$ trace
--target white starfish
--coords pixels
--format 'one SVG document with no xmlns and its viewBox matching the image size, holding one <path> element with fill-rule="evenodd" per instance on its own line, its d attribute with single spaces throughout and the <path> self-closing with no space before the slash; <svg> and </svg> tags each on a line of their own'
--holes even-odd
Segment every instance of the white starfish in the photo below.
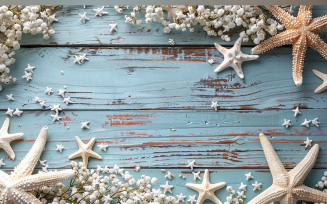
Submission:
<svg viewBox="0 0 327 204">
<path fill-rule="evenodd" d="M 312 120 L 312 124 L 316 125 L 316 127 L 319 127 L 320 122 L 318 122 L 318 118 L 314 118 L 316 119 Z"/>
<path fill-rule="evenodd" d="M 99 149 L 106 152 L 106 151 L 108 147 L 109 146 L 103 143 L 102 142 L 99 146 L 98 144 Z"/>
<path fill-rule="evenodd" d="M 213 59 L 209 59 L 207 62 L 211 65 L 215 62 L 214 61 Z"/>
<path fill-rule="evenodd" d="M 140 170 L 140 166 L 136 166 L 135 169 L 136 173 L 137 172 Z"/>
<path fill-rule="evenodd" d="M 312 140 L 309 140 L 308 136 L 307 139 L 304 143 L 305 144 L 305 148 L 308 148 L 306 147 L 311 146 Z"/>
<path fill-rule="evenodd" d="M 312 72 L 313 70 L 314 74 L 323 80 L 323 83 L 317 88 L 316 89 L 314 92 L 314 93 L 318 94 L 316 93 L 321 93 L 323 91 L 327 89 L 327 74 L 325 74 L 317 70 L 313 69 Z"/>
<path fill-rule="evenodd" d="M 117 175 L 118 173 L 120 169 L 121 168 L 116 165 L 118 164 L 115 164 L 113 168 L 114 171 Z"/>
<path fill-rule="evenodd" d="M 193 169 L 196 165 L 195 164 L 195 160 L 191 161 L 192 162 L 188 161 L 190 163 L 185 167 L 190 167 L 193 171 Z"/>
<path fill-rule="evenodd" d="M 45 101 L 40 101 L 39 104 L 41 107 L 45 107 L 46 106 Z"/>
<path fill-rule="evenodd" d="M 30 65 L 29 63 L 27 68 L 25 68 L 25 72 L 26 71 L 33 73 L 33 71 L 35 68 L 35 66 L 30 66 Z"/>
<path fill-rule="evenodd" d="M 45 92 L 46 94 L 51 95 L 52 92 L 53 94 L 52 88 L 47 87 L 46 91 Z"/>
<path fill-rule="evenodd" d="M 232 67 L 240 78 L 243 79 L 244 75 L 242 69 L 242 62 L 247 61 L 254 60 L 258 58 L 260 56 L 256 55 L 247 55 L 242 53 L 241 50 L 241 45 L 242 37 L 240 37 L 231 49 L 227 49 L 223 47 L 216 43 L 214 43 L 214 44 L 220 53 L 221 52 L 224 56 L 224 61 L 213 71 L 215 72 L 219 72 L 223 70 L 228 67 Z"/>
<path fill-rule="evenodd" d="M 89 125 L 88 127 L 89 121 L 85 121 L 87 122 L 80 123 L 82 124 L 81 128 L 84 129 L 89 129 Z"/>
<path fill-rule="evenodd" d="M 62 145 L 56 145 L 56 151 L 59 151 L 61 154 L 64 149 L 64 146 Z"/>
<path fill-rule="evenodd" d="M 218 101 L 214 101 L 216 102 L 212 101 L 212 103 L 211 107 L 215 109 L 216 112 L 217 110 L 220 105 L 219 106 Z"/>
<path fill-rule="evenodd" d="M 308 187 L 303 184 L 304 179 L 308 174 L 315 163 L 319 150 L 319 145 L 315 144 L 308 153 L 306 157 L 293 169 L 291 171 L 287 172 L 271 144 L 268 139 L 262 132 L 260 135 L 260 141 L 262 145 L 266 158 L 268 164 L 273 178 L 273 183 L 270 187 L 250 201 L 248 204 L 268 204 L 272 202 L 278 201 L 282 204 L 295 204 L 299 200 L 322 203 L 327 203 L 327 193 Z"/>
<path fill-rule="evenodd" d="M 37 96 L 35 98 L 36 103 L 37 102 L 41 102 L 40 98 Z"/>
<path fill-rule="evenodd" d="M 110 32 L 112 32 L 117 31 L 115 32 L 119 31 L 117 29 L 117 23 L 113 24 L 109 24 L 111 27 Z"/>
<path fill-rule="evenodd" d="M 4 160 L 3 157 L 0 161 L 0 168 L 6 164 L 2 161 Z"/>
<path fill-rule="evenodd" d="M 32 80 L 32 76 L 31 78 L 32 74 L 32 73 L 25 71 L 24 77 L 23 75 L 22 78 L 24 78 L 28 81 Z"/>
<path fill-rule="evenodd" d="M 6 113 L 8 115 L 12 117 L 13 117 L 13 115 L 14 109 L 10 109 L 8 106 L 8 109 Z"/>
<path fill-rule="evenodd" d="M 168 172 L 166 176 L 165 174 L 165 178 L 172 179 L 174 177 L 175 177 L 173 173 L 169 171 Z"/>
<path fill-rule="evenodd" d="M 82 54 L 84 55 L 78 55 L 80 56 L 75 55 L 75 59 L 76 58 L 74 62 L 75 64 L 76 62 L 80 64 L 84 63 L 84 60 L 88 60 L 90 59 L 86 58 L 86 53 Z"/>
<path fill-rule="evenodd" d="M 68 104 L 73 102 L 70 101 L 70 97 L 66 97 L 68 98 L 64 98 L 63 102 L 66 103 L 67 106 Z"/>
<path fill-rule="evenodd" d="M 253 179 L 254 178 L 251 174 L 251 172 L 247 173 L 249 174 L 245 174 L 246 178 L 246 180 Z"/>
<path fill-rule="evenodd" d="M 85 21 L 90 19 L 86 17 L 86 12 L 84 12 L 83 16 L 82 14 L 78 14 L 82 17 L 81 18 L 79 21 L 82 21 L 85 25 Z"/>
<path fill-rule="evenodd" d="M 44 161 L 39 160 L 39 161 L 42 166 L 46 166 L 47 164 L 46 165 L 47 160 L 42 160 Z"/>
<path fill-rule="evenodd" d="M 97 12 L 95 14 L 95 16 L 100 16 L 100 17 L 105 14 L 107 14 L 109 13 L 102 10 L 104 10 L 104 6 L 100 7 L 102 8 L 93 9 L 93 11 Z"/>
<path fill-rule="evenodd" d="M 297 107 L 297 108 L 292 110 L 295 114 L 294 113 L 295 118 L 298 114 L 301 114 L 300 110 L 299 112 L 299 107 Z"/>
<path fill-rule="evenodd" d="M 204 201 L 208 199 L 212 201 L 217 204 L 221 204 L 221 202 L 215 195 L 215 191 L 224 187 L 226 184 L 225 182 L 221 182 L 216 184 L 211 184 L 210 182 L 209 175 L 209 171 L 210 170 L 206 169 L 204 175 L 202 184 L 197 184 L 187 183 L 186 186 L 187 187 L 194 190 L 198 192 L 199 194 L 197 201 L 197 204 L 202 204 Z"/>
<path fill-rule="evenodd" d="M 179 194 L 181 195 L 176 195 L 177 199 L 178 198 L 177 202 L 181 201 L 184 202 L 186 202 L 183 200 L 187 197 L 182 194 L 184 193 Z"/>
<path fill-rule="evenodd" d="M 195 197 L 196 197 L 196 195 L 190 196 L 189 194 L 189 200 L 186 200 L 192 204 L 195 202 L 197 202 L 197 204 L 198 204 L 198 203 Z"/>
<path fill-rule="evenodd" d="M 87 167 L 88 163 L 88 159 L 89 157 L 93 157 L 98 159 L 102 159 L 102 157 L 98 154 L 93 151 L 92 152 L 92 148 L 95 142 L 95 137 L 93 138 L 86 144 L 83 143 L 78 136 L 75 136 L 75 138 L 79 147 L 79 150 L 76 152 L 72 154 L 67 158 L 69 159 L 73 159 L 77 157 L 82 157 L 84 166 Z"/>
<path fill-rule="evenodd" d="M 175 187 L 173 185 L 169 185 L 168 181 L 167 180 L 165 185 L 159 185 L 161 186 L 159 187 L 164 189 L 164 193 L 165 195 L 167 191 L 168 192 L 172 193 L 171 189 Z"/>
<path fill-rule="evenodd" d="M 305 117 L 305 121 L 300 125 L 305 126 L 309 128 L 309 124 L 311 123 L 311 120 L 308 121 Z"/>
<path fill-rule="evenodd" d="M 53 105 L 53 109 L 52 107 L 51 111 L 56 111 L 54 112 L 59 113 L 59 111 L 63 110 L 60 108 L 60 104 L 57 105 Z"/>
<path fill-rule="evenodd" d="M 0 148 L 4 149 L 4 150 L 9 156 L 13 161 L 15 158 L 15 154 L 13 150 L 10 145 L 10 141 L 11 142 L 24 135 L 23 133 L 19 133 L 11 134 L 8 133 L 10 122 L 9 118 L 6 118 L 1 129 L 0 130 Z"/>
<path fill-rule="evenodd" d="M 17 107 L 15 111 L 13 114 L 13 115 L 20 116 L 22 116 L 20 115 L 24 112 L 22 111 L 20 111 Z"/>
<path fill-rule="evenodd" d="M 245 191 L 240 191 L 242 192 L 237 191 L 238 196 L 236 197 L 243 199 L 241 198 L 246 198 L 245 194 L 244 196 Z"/>
<path fill-rule="evenodd" d="M 67 91 L 59 89 L 58 95 L 59 95 L 63 98 L 65 98 L 65 92 Z"/>
<path fill-rule="evenodd" d="M 174 39 L 169 39 L 169 41 L 170 45 L 174 46 L 175 44 L 175 43 Z"/>
<path fill-rule="evenodd" d="M 241 182 L 241 186 L 238 188 L 241 190 L 246 191 L 246 189 L 247 185 L 246 185 Z"/>
<path fill-rule="evenodd" d="M 9 203 L 31 204 L 29 203 L 41 204 L 40 200 L 35 197 L 32 193 L 33 191 L 42 187 L 58 183 L 67 180 L 72 179 L 75 175 L 75 171 L 71 170 L 55 171 L 46 173 L 31 175 L 44 149 L 47 140 L 48 132 L 48 127 L 43 127 L 39 135 L 31 149 L 17 167 L 15 167 L 13 172 L 9 175 L 2 171 L 0 171 L 1 178 L 0 183 L 1 194 L 0 198 L 2 202 Z"/>
<path fill-rule="evenodd" d="M 57 21 L 59 20 L 55 18 L 55 14 L 52 15 L 48 17 L 48 18 L 51 23 L 55 21 Z"/>
<path fill-rule="evenodd" d="M 55 115 L 51 115 L 52 118 L 53 116 L 53 122 L 58 121 L 62 120 L 61 119 L 61 118 L 58 114 L 57 112 Z"/>
<path fill-rule="evenodd" d="M 290 125 L 291 127 L 291 123 L 290 120 L 288 120 L 284 119 L 284 123 L 282 125 L 286 127 L 287 129 Z"/>
<path fill-rule="evenodd" d="M 199 171 L 197 172 L 193 172 L 191 173 L 195 176 L 194 177 L 195 182 L 197 179 L 202 180 L 200 176 L 199 176 L 201 172 Z"/>
<path fill-rule="evenodd" d="M 252 184 L 253 188 L 254 186 L 253 191 L 260 190 L 261 190 L 261 186 L 262 184 L 257 182 L 256 180 L 255 183 L 256 184 Z"/>
<path fill-rule="evenodd" d="M 14 101 L 13 94 L 9 94 L 11 95 L 6 95 L 8 100 L 10 100 Z"/>
</svg>

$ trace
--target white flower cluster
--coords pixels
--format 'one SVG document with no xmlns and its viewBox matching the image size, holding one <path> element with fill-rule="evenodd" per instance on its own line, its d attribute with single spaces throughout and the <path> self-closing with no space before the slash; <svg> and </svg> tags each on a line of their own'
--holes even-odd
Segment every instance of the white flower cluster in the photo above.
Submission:
<svg viewBox="0 0 327 204">
<path fill-rule="evenodd" d="M 13 55 L 15 54 L 14 50 L 20 49 L 20 45 L 18 41 L 22 39 L 22 33 L 30 33 L 34 35 L 42 33 L 44 39 L 49 39 L 49 35 L 56 33 L 51 27 L 51 22 L 58 21 L 53 13 L 59 6 L 45 6 L 35 5 L 31 6 L 13 5 L 6 6 L 2 5 L 4 6 L 0 6 L 0 36 L 4 36 L 0 38 L 0 82 L 8 84 L 12 81 L 16 82 L 15 77 L 14 79 L 8 75 L 10 71 L 7 67 L 15 62 Z M 2 86 L 0 84 L 0 91 L 2 90 Z"/>
<path fill-rule="evenodd" d="M 88 170 L 81 161 L 77 166 L 76 162 L 72 161 L 71 166 L 76 172 L 76 176 L 72 179 L 68 188 L 64 184 L 60 183 L 55 186 L 47 186 L 40 189 L 35 193 L 42 203 L 60 204 L 75 203 L 83 204 L 90 203 L 99 204 L 101 203 L 106 204 L 110 204 L 113 199 L 118 199 L 117 203 L 124 204 L 134 204 L 138 203 L 151 204 L 165 204 L 169 203 L 174 204 L 178 204 L 179 202 L 174 196 L 167 196 L 159 190 L 151 189 L 151 185 L 155 185 L 158 180 L 156 177 L 151 178 L 148 176 L 142 175 L 140 179 L 136 181 L 134 177 L 127 171 L 125 171 L 116 165 L 112 168 L 98 166 L 97 170 Z M 122 180 L 117 179 L 119 173 L 121 176 Z M 137 187 L 131 187 L 135 185 Z"/>
<path fill-rule="evenodd" d="M 226 204 L 239 204 L 243 202 L 243 198 L 246 198 L 245 194 L 244 196 L 244 191 L 240 192 L 236 192 L 238 193 L 238 196 L 235 195 L 236 193 L 231 186 L 227 186 L 226 190 L 231 193 L 226 199 L 227 201 L 223 203 Z"/>
<path fill-rule="evenodd" d="M 147 6 L 135 6 L 130 16 L 125 15 L 125 22 L 127 23 L 140 25 L 143 21 L 138 19 L 139 15 L 143 14 L 142 9 L 145 9 L 145 22 L 148 23 L 155 22 L 162 23 L 164 26 L 163 32 L 170 33 L 172 29 L 194 32 L 193 24 L 194 25 L 200 24 L 209 36 L 221 36 L 221 39 L 228 42 L 233 34 L 240 30 L 240 36 L 242 36 L 245 43 L 251 38 L 255 44 L 258 44 L 265 39 L 266 31 L 271 35 L 276 35 L 279 30 L 283 30 L 284 26 L 273 19 L 267 17 L 269 11 L 261 6 L 241 5 L 224 5 L 206 6 L 202 5 L 194 6 L 181 5 L 177 6 L 169 6 L 171 5 L 159 6 L 149 5 Z M 122 13 L 123 6 L 116 5 L 115 8 L 117 12 Z M 164 11 L 166 11 L 166 17 L 164 17 Z M 172 21 L 168 20 L 172 17 Z"/>
</svg>

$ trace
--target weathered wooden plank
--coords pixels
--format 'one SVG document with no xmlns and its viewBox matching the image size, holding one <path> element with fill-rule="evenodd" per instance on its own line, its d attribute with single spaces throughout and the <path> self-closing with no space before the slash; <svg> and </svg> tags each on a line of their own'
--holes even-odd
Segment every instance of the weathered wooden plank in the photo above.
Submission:
<svg viewBox="0 0 327 204">
<path fill-rule="evenodd" d="M 53 122 L 49 111 L 25 111 L 21 117 L 13 117 L 11 121 L 10 132 L 25 132 L 23 139 L 12 143 L 17 158 L 14 162 L 9 160 L 8 156 L 4 151 L 0 151 L 0 158 L 5 158 L 6 167 L 11 168 L 17 165 L 30 149 L 40 130 L 44 126 L 49 126 L 49 136 L 45 151 L 41 159 L 46 159 L 52 168 L 61 168 L 67 166 L 70 162 L 67 157 L 79 149 L 75 139 L 76 135 L 86 142 L 93 137 L 97 139 L 96 144 L 105 143 L 109 145 L 108 152 L 101 152 L 96 146 L 92 149 L 103 156 L 103 160 L 89 159 L 89 167 L 94 168 L 98 165 L 112 165 L 116 163 L 125 167 L 132 167 L 138 165 L 156 168 L 184 168 L 188 160 L 196 160 L 201 168 L 266 168 L 267 164 L 259 142 L 258 133 L 263 132 L 271 136 L 272 141 L 283 163 L 288 167 L 292 168 L 297 163 L 302 160 L 308 151 L 304 147 L 303 143 L 308 135 L 314 143 L 318 143 L 322 146 L 315 168 L 326 168 L 327 156 L 327 142 L 325 138 L 327 127 L 325 123 L 327 115 L 325 110 L 302 110 L 302 115 L 295 119 L 291 110 L 275 110 L 262 112 L 250 111 L 203 112 L 191 111 L 62 111 L 62 122 Z M 319 128 L 312 125 L 309 129 L 300 125 L 305 118 L 312 119 L 316 117 L 322 122 Z M 293 120 L 293 126 L 288 129 L 281 126 L 284 117 Z M 81 129 L 81 122 L 90 121 L 90 130 Z M 56 151 L 56 144 L 61 144 L 66 147 L 62 154 Z M 7 116 L 1 115 L 0 120 L 4 121 Z M 170 127 L 177 130 L 171 132 Z"/>
<path fill-rule="evenodd" d="M 201 26 L 194 26 L 195 30 L 194 33 L 178 31 L 173 31 L 169 34 L 165 34 L 163 31 L 164 26 L 158 23 L 144 24 L 137 26 L 126 24 L 124 16 L 129 15 L 132 10 L 133 6 L 130 6 L 130 9 L 126 10 L 121 14 L 118 14 L 112 7 L 104 9 L 110 13 L 101 17 L 94 16 L 95 12 L 91 9 L 100 7 L 102 6 L 87 6 L 85 10 L 82 5 L 78 6 L 74 5 L 75 6 L 64 6 L 63 10 L 57 12 L 56 16 L 59 22 L 53 23 L 53 27 L 56 31 L 56 34 L 51 36 L 49 40 L 43 40 L 42 35 L 36 36 L 28 34 L 23 36 L 22 45 L 65 45 L 78 44 L 101 45 L 169 45 L 168 40 L 173 37 L 176 41 L 176 45 L 211 45 L 215 42 L 230 45 L 238 38 L 238 34 L 235 34 L 230 42 L 226 42 L 221 40 L 220 36 L 214 37 L 207 36 L 207 35 Z M 313 17 L 319 17 L 327 14 L 326 6 L 313 6 Z M 90 19 L 85 25 L 79 20 L 80 18 L 79 14 L 83 14 L 85 11 Z M 109 23 L 118 23 L 118 32 L 110 33 L 110 28 Z M 327 29 L 320 34 L 326 40 Z M 146 18 L 141 18 L 144 23 Z M 298 11 L 298 6 L 294 9 Z M 254 44 L 252 43 L 244 43 L 247 44 Z M 297 15 L 295 11 L 294 15 Z"/>
<path fill-rule="evenodd" d="M 212 71 L 224 60 L 220 53 L 214 48 L 153 48 L 149 47 L 135 48 L 27 48 L 19 50 L 16 55 L 19 59 L 16 63 L 10 66 L 12 76 L 19 78 L 17 83 L 4 86 L 0 100 L 0 109 L 7 109 L 8 105 L 12 108 L 33 109 L 41 108 L 33 99 L 37 95 L 49 105 L 60 103 L 63 107 L 71 109 L 204 109 L 210 109 L 211 101 L 218 101 L 222 109 L 289 109 L 299 106 L 303 108 L 326 108 L 327 91 L 320 94 L 314 94 L 313 91 L 323 82 L 310 71 L 314 68 L 325 72 L 326 60 L 314 50 L 309 49 L 305 58 L 304 81 L 303 85 L 299 87 L 295 86 L 292 77 L 292 65 L 291 48 L 282 48 L 273 50 L 262 55 L 258 60 L 244 63 L 245 80 L 241 80 L 232 69 L 227 69 L 217 74 Z M 21 78 L 28 63 L 36 67 L 33 76 L 33 80 L 29 82 Z M 76 104 L 65 105 L 62 98 L 57 95 L 59 89 L 63 89 L 67 85 L 66 94 Z M 90 60 L 81 65 L 73 62 L 75 54 L 81 54 L 86 52 Z M 44 93 L 48 85 L 56 92 L 50 96 Z M 14 94 L 15 101 L 8 101 L 4 95 Z M 217 64 L 211 65 L 205 61 L 211 58 L 215 60 Z M 250 53 L 249 48 L 243 48 L 244 53 Z"/>
</svg>

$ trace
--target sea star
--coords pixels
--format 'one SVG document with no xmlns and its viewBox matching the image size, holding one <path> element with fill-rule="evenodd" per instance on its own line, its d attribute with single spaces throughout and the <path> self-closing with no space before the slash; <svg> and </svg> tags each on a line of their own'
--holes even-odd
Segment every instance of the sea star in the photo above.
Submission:
<svg viewBox="0 0 327 204">
<path fill-rule="evenodd" d="M 295 118 L 298 114 L 301 114 L 300 110 L 299 112 L 299 107 L 297 107 L 297 108 L 292 110 L 295 114 L 294 113 Z"/>
<path fill-rule="evenodd" d="M 199 176 L 201 172 L 199 171 L 197 172 L 193 172 L 191 173 L 195 176 L 194 177 L 195 182 L 197 179 L 202 180 L 200 176 Z"/>
<path fill-rule="evenodd" d="M 167 191 L 168 192 L 172 193 L 171 189 L 175 187 L 173 185 L 169 185 L 168 181 L 167 180 L 165 185 L 159 185 L 161 186 L 159 187 L 164 189 L 164 193 L 165 195 Z"/>
<path fill-rule="evenodd" d="M 6 113 L 8 115 L 12 117 L 13 117 L 13 115 L 14 109 L 10 109 L 8 106 L 8 109 Z"/>
<path fill-rule="evenodd" d="M 80 56 L 75 55 L 76 60 L 75 58 L 74 63 L 76 63 L 76 62 L 80 64 L 84 63 L 84 60 L 88 60 L 90 59 L 86 58 L 86 53 L 82 54 L 84 55 L 78 55 Z"/>
<path fill-rule="evenodd" d="M 25 74 L 21 77 L 24 78 L 28 81 L 32 80 L 32 73 L 25 71 Z"/>
<path fill-rule="evenodd" d="M 215 72 L 219 72 L 223 70 L 228 67 L 232 67 L 240 78 L 243 79 L 244 75 L 242 69 L 242 62 L 247 61 L 254 60 L 258 58 L 260 56 L 256 55 L 247 55 L 242 53 L 241 50 L 241 43 L 242 37 L 240 37 L 235 43 L 232 49 L 227 49 L 216 43 L 214 43 L 214 44 L 218 51 L 222 53 L 224 56 L 224 61 L 213 71 Z"/>
<path fill-rule="evenodd" d="M 181 201 L 184 202 L 186 202 L 183 200 L 187 197 L 182 194 L 184 193 L 179 194 L 181 195 L 176 195 L 177 199 L 178 198 L 177 202 Z"/>
<path fill-rule="evenodd" d="M 308 148 L 306 147 L 311 146 L 312 140 L 309 140 L 308 136 L 307 139 L 304 143 L 305 144 L 305 148 Z"/>
<path fill-rule="evenodd" d="M 82 123 L 80 124 L 82 124 L 81 129 L 89 129 L 89 128 L 88 124 L 91 122 L 87 121 Z"/>
<path fill-rule="evenodd" d="M 260 190 L 261 190 L 261 186 L 262 184 L 257 182 L 256 180 L 255 183 L 256 184 L 252 184 L 253 188 L 254 186 L 253 191 Z"/>
<path fill-rule="evenodd" d="M 291 127 L 291 123 L 290 120 L 288 120 L 284 119 L 284 123 L 282 125 L 286 127 L 287 129 L 290 125 Z"/>
<path fill-rule="evenodd" d="M 206 169 L 204 175 L 202 184 L 199 184 L 187 183 L 186 186 L 187 187 L 196 191 L 199 193 L 199 196 L 197 200 L 197 204 L 201 204 L 206 200 L 208 199 L 212 201 L 217 204 L 221 204 L 221 202 L 215 195 L 215 191 L 224 187 L 226 184 L 225 182 L 221 182 L 216 184 L 211 184 L 209 178 L 209 171 L 210 170 Z"/>
<path fill-rule="evenodd" d="M 173 173 L 169 171 L 168 170 L 168 174 L 164 176 L 166 177 L 164 178 L 173 179 L 171 178 L 175 177 Z"/>
<path fill-rule="evenodd" d="M 83 143 L 78 136 L 75 136 L 75 138 L 78 144 L 79 148 L 80 149 L 76 152 L 72 154 L 67 158 L 69 159 L 73 159 L 77 157 L 82 157 L 84 166 L 87 167 L 88 163 L 88 159 L 89 157 L 93 157 L 98 159 L 102 159 L 102 157 L 98 154 L 93 151 L 92 152 L 92 148 L 95 142 L 95 137 L 93 138 L 86 144 Z"/>
<path fill-rule="evenodd" d="M 20 163 L 14 170 L 11 175 L 7 175 L 4 171 L 0 171 L 1 178 L 0 183 L 1 194 L 0 198 L 2 202 L 7 203 L 16 203 L 27 204 L 31 203 L 38 204 L 42 204 L 42 202 L 34 196 L 31 192 L 41 187 L 49 185 L 58 183 L 72 178 L 76 175 L 74 170 L 53 171 L 53 172 L 31 175 L 44 149 L 47 140 L 48 132 L 48 127 L 43 127 L 39 135 L 31 149 Z"/>
<path fill-rule="evenodd" d="M 90 19 L 87 17 L 86 18 L 86 13 L 85 11 L 83 15 L 81 14 L 79 14 L 81 18 L 80 19 L 79 21 L 82 21 L 85 25 L 85 21 Z"/>
<path fill-rule="evenodd" d="M 196 195 L 190 196 L 189 194 L 189 200 L 186 200 L 192 204 L 195 202 L 197 202 L 198 203 L 195 197 L 196 197 Z"/>
<path fill-rule="evenodd" d="M 246 180 L 253 179 L 254 178 L 251 174 L 251 172 L 247 173 L 249 174 L 245 174 L 246 178 Z"/>
<path fill-rule="evenodd" d="M 302 74 L 304 61 L 304 57 L 308 46 L 320 52 L 327 60 L 327 44 L 319 37 L 319 33 L 327 27 L 327 15 L 319 18 L 312 19 L 312 6 L 308 5 L 301 5 L 297 17 L 292 16 L 283 9 L 278 6 L 274 5 L 270 5 L 265 7 L 270 10 L 275 17 L 283 23 L 287 30 L 279 34 L 274 36 L 254 47 L 251 51 L 254 54 L 259 54 L 269 50 L 283 45 L 292 44 L 293 46 L 293 78 L 296 85 L 299 86 L 301 85 L 303 81 Z"/>
<path fill-rule="evenodd" d="M 56 150 L 60 152 L 61 154 L 64 148 L 64 146 L 62 145 L 56 145 Z"/>
<path fill-rule="evenodd" d="M 273 178 L 273 184 L 266 190 L 247 203 L 250 204 L 269 204 L 272 202 L 278 201 L 282 204 L 295 204 L 297 200 L 302 200 L 312 202 L 327 203 L 327 193 L 305 186 L 303 182 L 305 178 L 315 163 L 319 150 L 319 145 L 315 144 L 308 153 L 306 157 L 291 171 L 287 172 L 271 144 L 268 139 L 262 132 L 260 135 L 260 141 L 262 145 L 266 158 L 268 164 Z"/>
<path fill-rule="evenodd" d="M 102 142 L 99 146 L 98 144 L 99 149 L 106 152 L 106 151 L 108 147 L 109 146 L 103 143 Z"/>
<path fill-rule="evenodd" d="M 65 98 L 65 92 L 67 91 L 59 89 L 58 94 L 59 95 L 63 98 Z"/>
<path fill-rule="evenodd" d="M 72 101 L 70 101 L 70 97 L 66 97 L 68 98 L 64 98 L 63 102 L 66 103 L 67 106 L 69 103 L 72 103 Z"/>
<path fill-rule="evenodd" d="M 52 88 L 47 87 L 46 91 L 45 92 L 46 94 L 51 95 L 52 92 L 53 94 Z"/>
<path fill-rule="evenodd" d="M 238 188 L 241 190 L 246 191 L 246 189 L 247 185 L 242 183 L 241 181 L 241 186 Z"/>
<path fill-rule="evenodd" d="M 191 161 L 192 162 L 188 161 L 190 163 L 185 167 L 190 167 L 193 171 L 194 166 L 197 166 L 195 164 L 195 160 Z"/>
<path fill-rule="evenodd" d="M 27 68 L 25 68 L 25 71 L 29 71 L 29 72 L 33 73 L 33 71 L 35 68 L 35 66 L 30 66 L 30 65 L 29 63 Z"/>
<path fill-rule="evenodd" d="M 109 24 L 111 27 L 110 32 L 117 31 L 115 32 L 119 31 L 117 29 L 117 23 L 113 24 Z"/>
<path fill-rule="evenodd" d="M 321 72 L 320 72 L 317 70 L 313 69 L 312 71 L 313 71 L 315 75 L 319 77 L 319 78 L 323 80 L 323 83 L 317 88 L 316 89 L 314 92 L 315 93 L 320 93 L 325 90 L 327 89 L 327 74 L 325 74 Z"/>
<path fill-rule="evenodd" d="M 13 114 L 13 115 L 20 116 L 22 116 L 20 115 L 24 112 L 22 111 L 20 111 L 17 107 L 15 111 Z"/>
<path fill-rule="evenodd" d="M 300 125 L 308 127 L 309 129 L 311 121 L 312 120 L 307 120 L 305 117 L 305 121 Z"/>
<path fill-rule="evenodd" d="M 9 94 L 11 95 L 6 95 L 8 100 L 10 100 L 14 101 L 13 94 Z"/>
<path fill-rule="evenodd" d="M 318 118 L 314 118 L 316 119 L 312 120 L 312 124 L 313 124 L 317 127 L 319 127 L 320 122 L 318 122 Z"/>
<path fill-rule="evenodd" d="M 93 9 L 93 11 L 97 12 L 95 14 L 95 16 L 100 16 L 101 18 L 103 14 L 107 14 L 109 13 L 102 10 L 104 10 L 104 6 L 100 7 L 102 8 Z"/>
<path fill-rule="evenodd" d="M 23 133 L 19 133 L 11 134 L 8 133 L 10 121 L 9 118 L 6 118 L 0 131 L 0 148 L 4 149 L 5 151 L 13 161 L 15 158 L 15 154 L 13 150 L 10 145 L 10 141 L 11 142 L 24 135 Z"/>
</svg>

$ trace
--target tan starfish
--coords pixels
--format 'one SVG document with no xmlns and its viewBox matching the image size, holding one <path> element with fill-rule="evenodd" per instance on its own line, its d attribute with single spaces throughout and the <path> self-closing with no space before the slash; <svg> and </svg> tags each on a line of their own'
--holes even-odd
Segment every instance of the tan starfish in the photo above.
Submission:
<svg viewBox="0 0 327 204">
<path fill-rule="evenodd" d="M 196 191 L 199 193 L 199 196 L 196 204 L 201 204 L 206 200 L 208 199 L 212 201 L 217 204 L 222 204 L 222 203 L 215 195 L 215 191 L 224 187 L 226 184 L 225 182 L 221 182 L 216 184 L 211 184 L 210 182 L 209 175 L 209 171 L 207 168 L 204 175 L 202 184 L 199 184 L 187 183 L 186 186 L 187 187 Z"/>
<path fill-rule="evenodd" d="M 260 141 L 262 145 L 266 159 L 270 169 L 273 179 L 273 184 L 266 190 L 247 203 L 250 204 L 269 204 L 278 200 L 280 204 L 296 204 L 297 200 L 302 200 L 312 202 L 327 203 L 327 193 L 305 186 L 303 182 L 305 178 L 312 168 L 316 161 L 319 150 L 319 145 L 315 144 L 311 149 L 306 156 L 295 168 L 288 172 L 287 172 L 275 151 L 273 147 L 266 136 L 262 132 L 260 135 Z"/>
<path fill-rule="evenodd" d="M 325 74 L 321 72 L 320 72 L 317 70 L 313 69 L 312 72 L 313 70 L 314 74 L 323 80 L 323 83 L 317 88 L 316 89 L 314 92 L 315 93 L 320 93 L 325 90 L 327 89 L 327 74 Z"/>
<path fill-rule="evenodd" d="M 82 157 L 84 166 L 87 167 L 88 163 L 88 159 L 89 157 L 93 157 L 98 159 L 102 159 L 102 157 L 98 154 L 96 152 L 92 151 L 92 148 L 95 142 L 95 137 L 93 138 L 86 144 L 83 143 L 78 136 L 75 136 L 77 142 L 79 147 L 79 150 L 76 152 L 72 154 L 67 158 L 72 159 L 73 159 L 77 157 Z"/>
<path fill-rule="evenodd" d="M 302 75 L 303 70 L 304 58 L 307 48 L 310 47 L 318 51 L 323 56 L 327 59 L 327 44 L 320 38 L 318 34 L 327 27 L 327 15 L 319 18 L 312 19 L 312 6 L 308 5 L 302 5 L 299 10 L 298 16 L 294 17 L 281 8 L 275 5 L 269 5 L 271 6 L 266 6 L 272 13 L 275 17 L 283 23 L 287 30 L 277 35 L 272 37 L 256 46 L 250 51 L 254 54 L 259 54 L 274 48 L 277 47 L 288 44 L 293 44 L 293 78 L 296 85 L 299 86 L 301 85 L 303 80 Z"/>
</svg>

